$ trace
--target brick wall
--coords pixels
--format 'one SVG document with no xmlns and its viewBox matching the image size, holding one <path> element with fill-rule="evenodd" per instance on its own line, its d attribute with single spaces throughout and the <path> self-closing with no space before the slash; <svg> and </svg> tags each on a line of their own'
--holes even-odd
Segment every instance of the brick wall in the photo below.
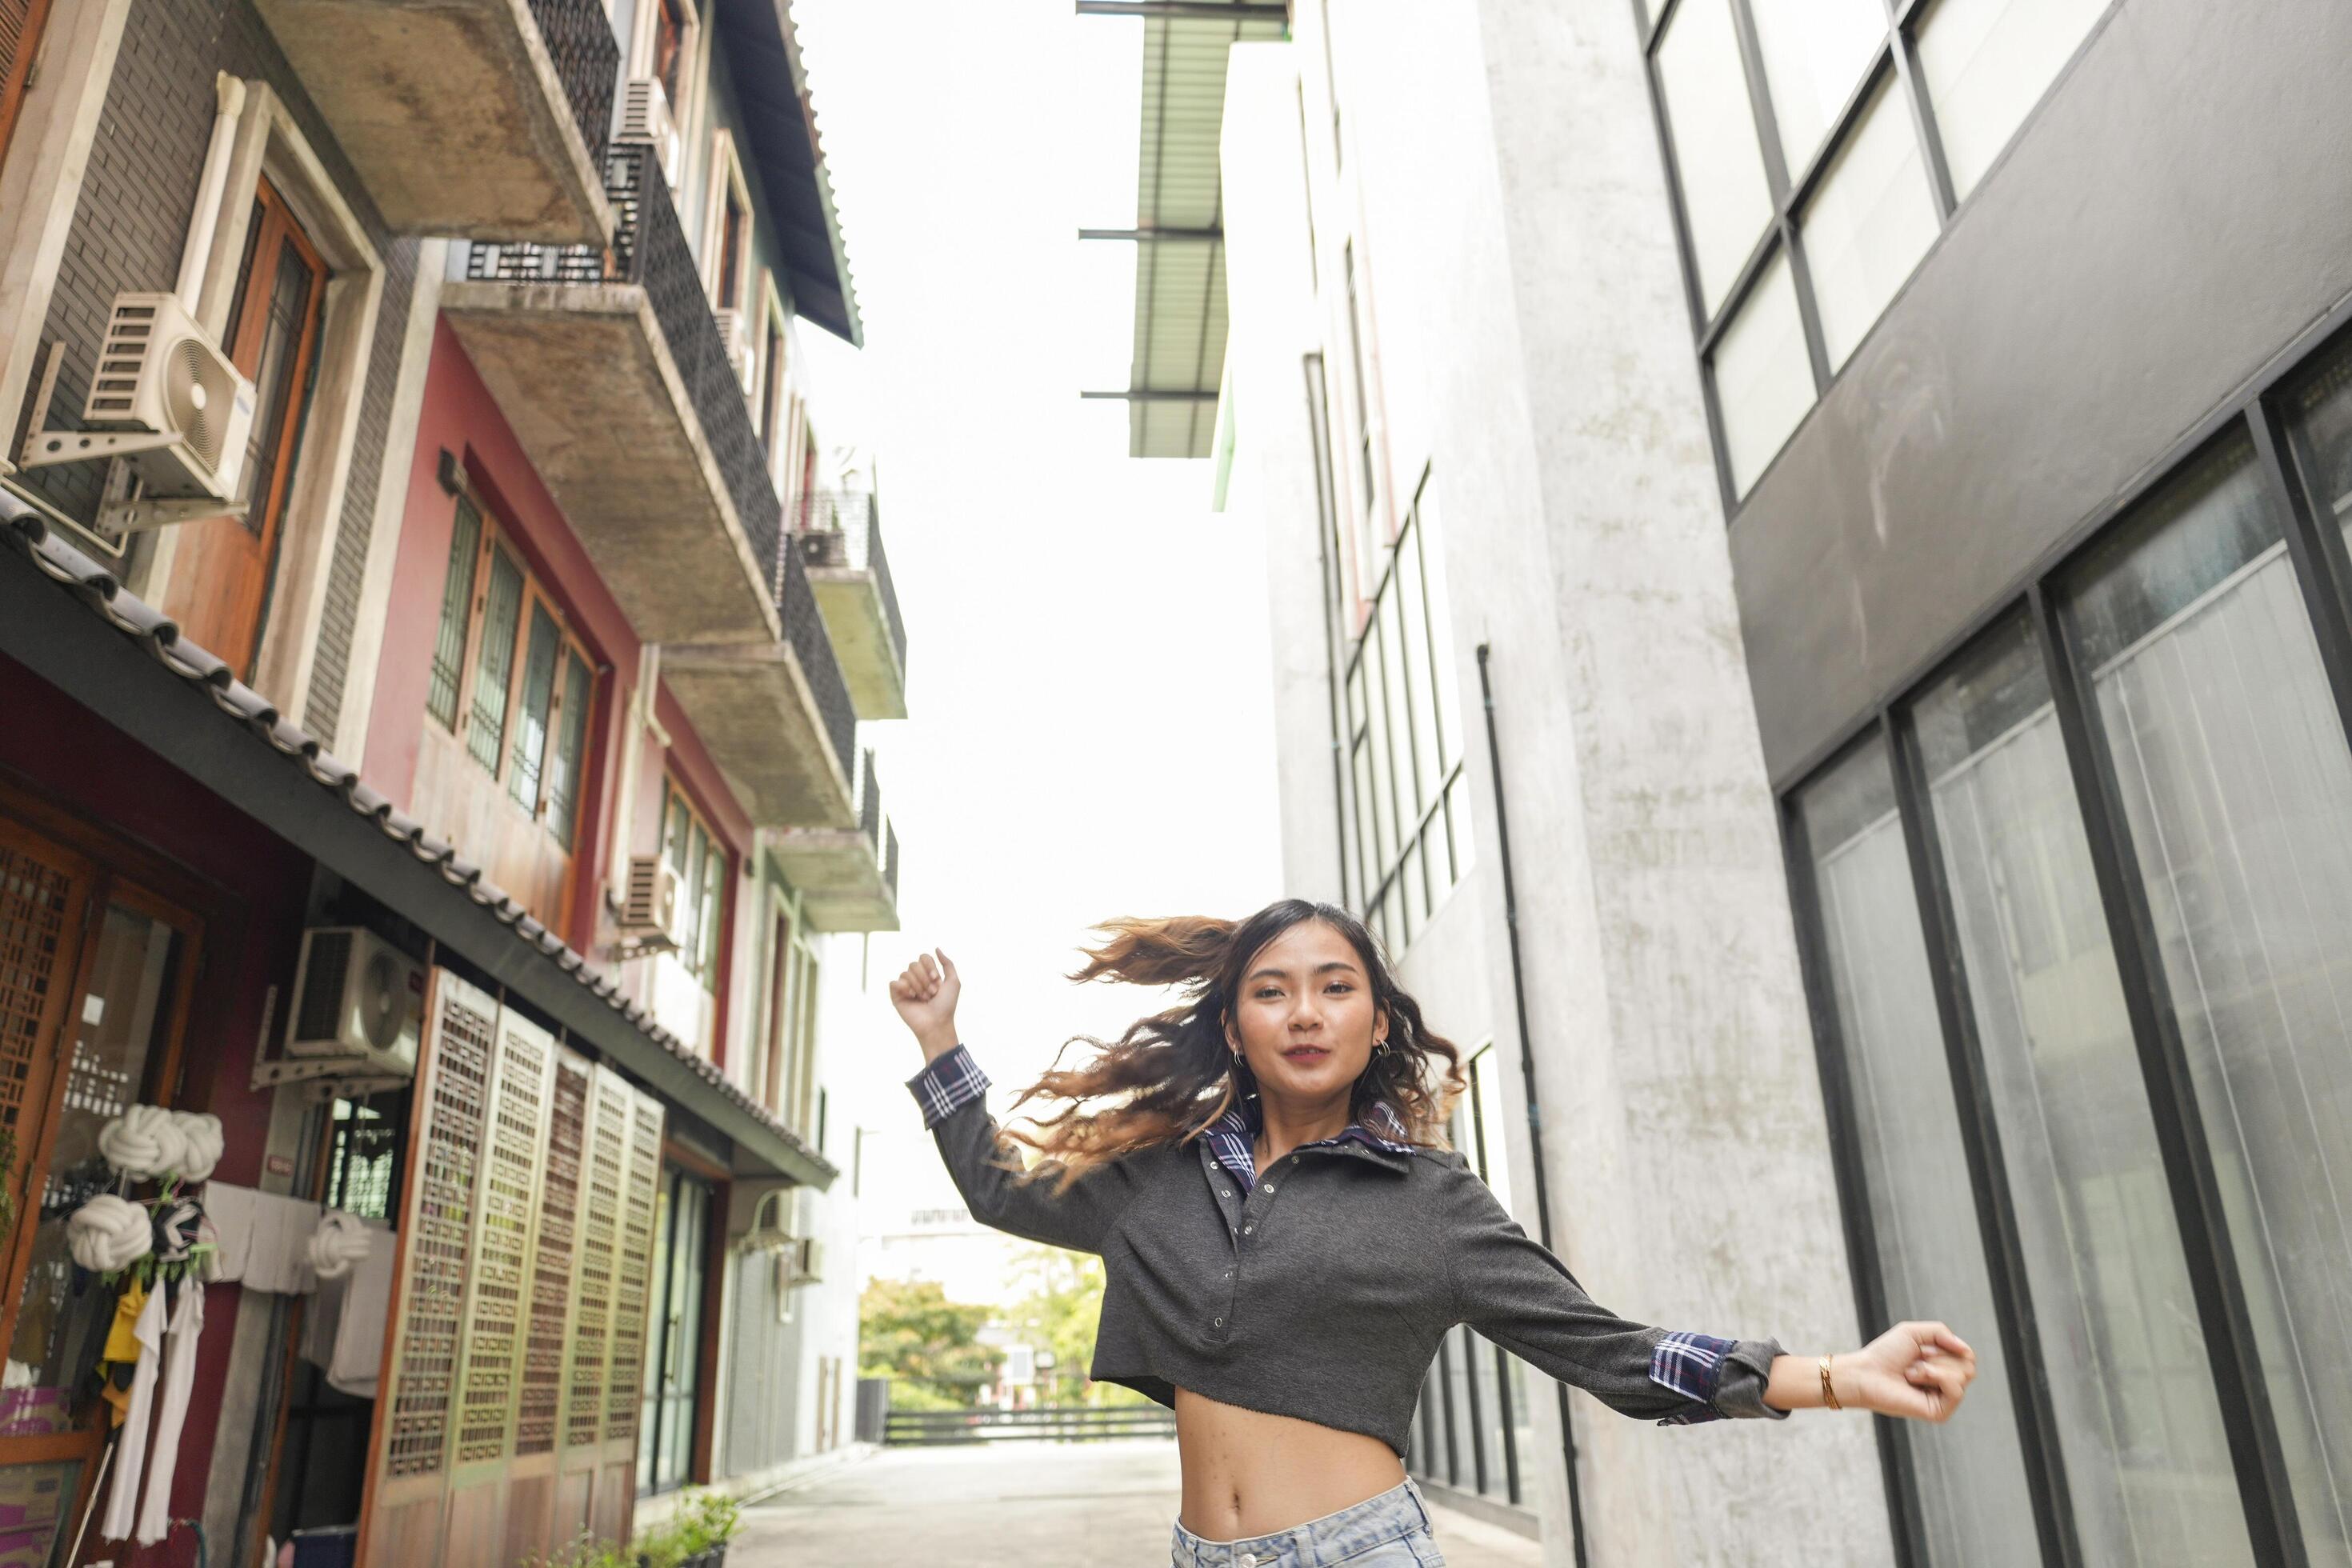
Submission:
<svg viewBox="0 0 2352 1568">
<path fill-rule="evenodd" d="M 138 0 L 131 5 L 42 337 L 65 345 L 47 426 L 75 428 L 114 296 L 124 289 L 162 290 L 174 286 L 216 108 L 215 72 L 266 81 L 283 101 L 366 229 L 385 266 L 385 282 L 321 622 L 317 662 L 305 724 L 316 733 L 332 733 L 345 682 L 346 663 L 380 479 L 394 380 L 415 267 L 416 242 L 387 235 L 363 187 L 251 5 L 244 0 Z M 94 516 L 105 465 L 78 464 L 26 472 L 22 478 L 71 516 Z"/>
</svg>

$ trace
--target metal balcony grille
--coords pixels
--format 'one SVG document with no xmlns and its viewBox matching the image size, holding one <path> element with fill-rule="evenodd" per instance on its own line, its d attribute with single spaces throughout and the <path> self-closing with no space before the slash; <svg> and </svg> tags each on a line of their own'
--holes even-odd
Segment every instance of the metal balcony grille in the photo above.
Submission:
<svg viewBox="0 0 2352 1568">
<path fill-rule="evenodd" d="M 792 508 L 792 528 L 807 565 L 867 571 L 873 574 L 883 605 L 901 673 L 905 670 L 906 632 L 879 531 L 878 500 L 870 492 L 819 490 L 803 494 Z"/>
<path fill-rule="evenodd" d="M 593 163 L 601 164 L 607 151 L 608 135 L 619 70 L 619 48 L 603 0 L 529 0 L 529 5 Z"/>
<path fill-rule="evenodd" d="M 859 773 L 855 742 L 856 719 L 849 693 L 798 552 L 776 550 L 773 533 L 764 560 L 774 563 L 776 598 L 787 641 L 793 649 L 818 705 L 826 733 L 845 777 L 855 784 Z"/>
<path fill-rule="evenodd" d="M 471 246 L 467 265 L 467 279 L 520 283 L 627 283 L 643 287 L 708 444 L 719 468 L 739 520 L 757 560 L 765 564 L 776 560 L 782 513 L 737 372 L 730 363 L 698 268 L 649 144 L 619 142 L 605 153 L 606 190 L 617 221 L 610 250 L 521 243 L 481 243 Z"/>
</svg>

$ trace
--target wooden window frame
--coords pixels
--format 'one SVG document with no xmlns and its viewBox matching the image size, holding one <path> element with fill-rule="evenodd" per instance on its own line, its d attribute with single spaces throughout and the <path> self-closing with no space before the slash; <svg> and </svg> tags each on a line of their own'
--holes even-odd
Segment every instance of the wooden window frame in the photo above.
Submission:
<svg viewBox="0 0 2352 1568">
<path fill-rule="evenodd" d="M 588 700 L 591 710 L 573 778 L 573 840 L 577 837 L 588 757 L 594 742 L 593 710 L 601 663 L 573 628 L 561 603 L 532 567 L 530 557 L 494 508 L 469 487 L 463 487 L 457 499 L 476 510 L 481 524 L 472 563 L 473 590 L 457 656 L 459 674 L 453 722 L 446 724 L 426 707 L 425 721 L 449 731 L 472 759 L 469 732 L 480 675 L 479 656 L 494 552 L 502 551 L 520 571 L 522 585 L 506 681 L 506 716 L 499 740 L 498 766 L 487 770 L 509 807 L 527 816 L 576 862 L 582 850 L 576 842 L 566 843 L 555 831 L 548 761 L 553 755 L 566 714 L 566 678 L 570 660 L 576 658 L 589 672 Z M 547 747 L 542 752 L 535 797 L 527 807 L 512 795 L 512 774 L 517 763 L 515 725 L 521 710 L 533 610 L 542 609 L 557 629 L 558 648 L 546 717 Z M 455 564 L 454 558 L 445 569 L 444 593 Z"/>
<path fill-rule="evenodd" d="M 703 853 L 695 858 L 707 875 L 712 856 L 716 855 L 719 891 L 716 908 L 711 911 L 719 934 L 715 940 L 704 925 L 698 902 L 689 913 L 694 940 L 691 948 L 682 945 L 673 956 L 715 999 L 722 992 L 728 955 L 724 933 L 730 912 L 735 857 L 693 795 L 674 774 L 666 770 L 663 775 L 663 794 L 657 853 L 668 859 L 672 805 L 683 806 L 688 816 L 688 849 L 699 843 Z M 680 879 L 679 898 L 691 900 L 707 883 L 697 878 L 697 865 L 684 858 L 676 864 Z M 716 940 L 706 963 L 702 952 Z"/>
<path fill-rule="evenodd" d="M 754 242 L 756 216 L 748 183 L 732 132 L 722 127 L 713 130 L 703 230 L 703 274 L 707 291 L 714 310 L 747 310 L 751 301 L 751 277 L 756 256 Z M 726 221 L 730 204 L 740 213 L 740 226 L 731 247 L 727 244 Z M 734 287 L 733 297 L 729 299 L 725 286 L 731 259 Z"/>
</svg>

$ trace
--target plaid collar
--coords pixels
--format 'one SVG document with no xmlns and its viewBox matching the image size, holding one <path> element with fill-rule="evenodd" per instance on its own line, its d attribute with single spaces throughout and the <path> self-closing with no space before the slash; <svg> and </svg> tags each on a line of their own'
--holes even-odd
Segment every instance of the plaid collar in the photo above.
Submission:
<svg viewBox="0 0 2352 1568">
<path fill-rule="evenodd" d="M 1263 1127 L 1257 1100 L 1240 1099 L 1202 1134 L 1217 1162 L 1248 1190 L 1255 1182 L 1255 1139 Z M 1397 1154 L 1411 1155 L 1415 1148 L 1404 1140 L 1408 1131 L 1392 1109 L 1383 1101 L 1375 1101 L 1369 1111 L 1333 1137 L 1302 1144 L 1300 1148 L 1333 1146 L 1351 1142 Z"/>
</svg>

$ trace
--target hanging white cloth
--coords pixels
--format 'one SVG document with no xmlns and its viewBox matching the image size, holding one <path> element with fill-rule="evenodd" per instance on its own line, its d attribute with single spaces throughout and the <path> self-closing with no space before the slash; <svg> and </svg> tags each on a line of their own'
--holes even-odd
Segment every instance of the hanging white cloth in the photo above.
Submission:
<svg viewBox="0 0 2352 1568">
<path fill-rule="evenodd" d="M 166 1325 L 165 1289 L 160 1285 L 150 1292 L 133 1327 L 140 1349 L 125 1418 L 117 1437 L 113 1488 L 99 1530 L 102 1538 L 112 1540 L 130 1536 L 134 1524 L 159 1368 L 159 1356 Z"/>
<path fill-rule="evenodd" d="M 183 1429 L 191 1399 L 205 1310 L 205 1289 L 201 1281 L 190 1277 L 181 1284 L 179 1307 L 171 1314 L 152 1454 L 143 1501 L 138 1516 L 136 1541 L 142 1545 L 153 1544 L 170 1531 L 170 1495 L 175 1476 Z"/>
<path fill-rule="evenodd" d="M 386 1336 L 396 1247 L 394 1232 L 368 1222 L 374 1245 L 341 1281 L 342 1296 L 327 1380 L 331 1387 L 354 1397 L 376 1399 Z"/>
<path fill-rule="evenodd" d="M 289 1294 L 309 1294 L 318 1282 L 310 1259 L 310 1243 L 321 1217 L 321 1205 L 216 1182 L 207 1182 L 203 1204 L 217 1237 L 214 1265 L 205 1277 L 216 1282 L 238 1281 L 249 1289 Z"/>
</svg>

